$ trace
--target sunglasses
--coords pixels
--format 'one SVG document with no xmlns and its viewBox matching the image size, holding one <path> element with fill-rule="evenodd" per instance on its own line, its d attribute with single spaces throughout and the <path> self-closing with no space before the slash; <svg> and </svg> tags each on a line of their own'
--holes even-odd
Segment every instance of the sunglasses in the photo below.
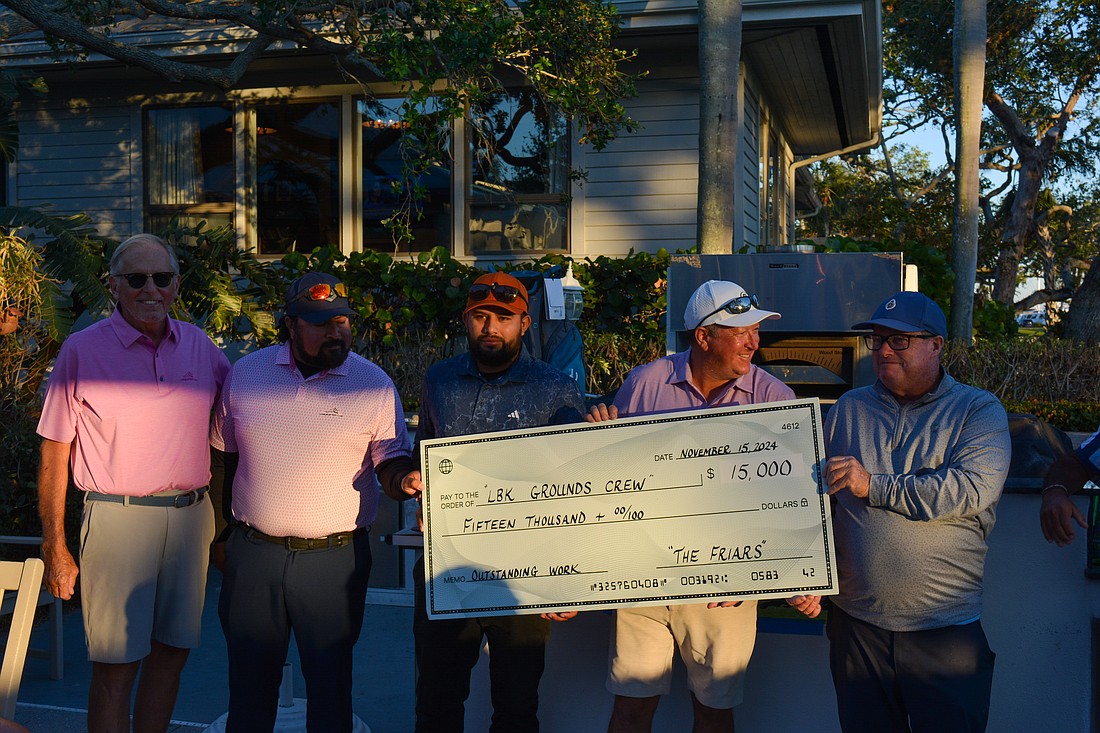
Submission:
<svg viewBox="0 0 1100 733">
<path fill-rule="evenodd" d="M 497 283 L 489 284 L 475 284 L 471 286 L 468 292 L 468 299 L 471 301 L 479 302 L 487 299 L 491 294 L 494 299 L 500 303 L 509 304 L 514 303 L 521 294 L 521 289 L 508 285 Z M 523 294 L 523 300 L 526 304 L 528 301 L 525 291 Z"/>
<path fill-rule="evenodd" d="M 293 297 L 289 302 L 294 302 L 299 300 L 322 301 L 333 301 L 338 297 L 347 297 L 347 288 L 345 284 L 341 282 L 336 284 L 323 283 L 317 284 L 312 286 Z"/>
<path fill-rule="evenodd" d="M 698 328 L 708 318 L 723 311 L 732 315 L 736 315 L 748 312 L 751 308 L 755 307 L 759 308 L 759 299 L 754 293 L 753 295 L 743 295 L 732 299 L 700 319 Z"/>
<path fill-rule="evenodd" d="M 159 288 L 164 288 L 169 286 L 175 276 L 174 272 L 159 272 L 155 273 L 134 273 L 117 275 L 126 281 L 130 288 L 137 290 L 143 288 L 148 278 L 152 278 L 155 286 Z"/>
<path fill-rule="evenodd" d="M 922 339 L 936 338 L 934 335 L 930 335 L 917 334 L 913 335 L 907 334 L 892 334 L 885 337 L 877 335 L 864 335 L 864 340 L 868 349 L 872 351 L 879 351 L 885 342 L 893 351 L 900 351 L 907 350 L 911 345 L 911 339 L 915 338 Z"/>
</svg>

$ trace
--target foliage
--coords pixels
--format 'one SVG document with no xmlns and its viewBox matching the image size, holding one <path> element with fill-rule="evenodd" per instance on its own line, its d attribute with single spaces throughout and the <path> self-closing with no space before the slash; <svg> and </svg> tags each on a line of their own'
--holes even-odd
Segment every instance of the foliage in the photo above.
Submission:
<svg viewBox="0 0 1100 733">
<path fill-rule="evenodd" d="M 585 336 L 584 344 L 587 373 L 587 393 L 598 395 L 607 395 L 618 389 L 631 369 L 665 355 L 665 338 L 663 332 L 635 330 L 621 333 L 614 333 L 590 331 Z"/>
<path fill-rule="evenodd" d="M 0 162 L 9 163 L 14 161 L 16 149 L 18 145 L 18 126 L 15 114 L 15 101 L 23 94 L 43 95 L 46 91 L 45 82 L 39 77 L 32 77 L 13 70 L 0 68 L 0 109 L 5 110 L 0 115 Z"/>
<path fill-rule="evenodd" d="M 975 307 L 973 321 L 974 334 L 978 339 L 986 341 L 1001 341 L 1016 336 L 1019 330 L 1019 326 L 1016 321 L 1014 309 L 997 301 L 983 300 Z"/>
<path fill-rule="evenodd" d="M 602 256 L 574 264 L 574 274 L 585 289 L 584 296 L 585 314 L 578 326 L 587 341 L 591 336 L 603 333 L 624 333 L 644 335 L 663 334 L 665 326 L 665 313 L 667 305 L 665 280 L 670 262 L 669 252 L 661 248 L 656 254 L 630 251 L 626 258 L 613 258 Z"/>
<path fill-rule="evenodd" d="M 1075 401 L 1100 403 L 1100 356 L 1097 349 L 1076 341 L 1043 337 L 981 342 L 968 349 L 957 342 L 950 342 L 945 349 L 944 366 L 956 379 L 988 390 L 1004 401 L 1038 400 L 1044 402 Z"/>
<path fill-rule="evenodd" d="M 1019 401 L 1007 400 L 1003 403 L 1008 412 L 1034 415 L 1062 430 L 1070 432 L 1094 432 L 1100 424 L 1100 404 L 1093 402 L 1083 402 L 1064 400 L 1049 402 L 1038 400 L 1027 400 Z"/>
<path fill-rule="evenodd" d="M 938 186 L 935 172 L 931 170 L 928 155 L 920 151 L 901 145 L 894 147 L 888 160 L 880 151 L 823 161 L 814 166 L 815 188 L 824 206 L 819 216 L 801 221 L 802 237 L 838 237 L 858 240 L 895 241 L 905 245 L 912 240 L 922 241 L 947 253 L 951 245 L 952 194 L 948 187 Z"/>
<path fill-rule="evenodd" d="M 234 232 L 228 227 L 206 229 L 203 221 L 189 228 L 174 220 L 160 235 L 174 248 L 180 263 L 181 274 L 179 295 L 173 308 L 173 316 L 202 326 L 212 338 L 223 340 L 246 340 L 253 346 L 261 346 L 273 342 L 277 334 L 274 312 L 281 302 L 285 291 L 284 278 L 274 268 L 238 247 Z"/>
<path fill-rule="evenodd" d="M 985 207 L 984 254 L 991 259 L 992 297 L 1007 305 L 1013 302 L 1019 264 L 1041 238 L 1039 197 L 1043 188 L 1053 189 L 1055 182 L 1074 174 L 1090 176 L 1100 145 L 1095 133 L 1099 120 L 1092 106 L 1082 102 L 1100 92 L 1100 6 L 1090 0 L 996 0 L 989 3 L 985 104 L 990 113 L 983 127 L 981 167 L 991 177 L 982 185 Z M 932 123 L 942 129 L 951 169 L 950 132 L 955 126 L 951 106 L 953 90 L 951 4 L 943 0 L 892 0 L 884 6 L 884 57 L 888 80 L 884 92 L 887 124 L 901 131 Z M 995 197 L 1007 189 L 1013 192 L 1009 205 L 994 212 Z"/>
<path fill-rule="evenodd" d="M 42 272 L 41 251 L 13 233 L 0 232 L 0 323 L 6 327 L 0 330 L 0 446 L 0 516 L 5 518 L 2 532 L 37 533 L 36 497 L 37 491 L 36 477 L 39 440 L 35 432 L 38 415 L 38 392 L 65 333 L 58 331 L 56 312 L 65 308 L 67 303 L 54 281 Z"/>
</svg>

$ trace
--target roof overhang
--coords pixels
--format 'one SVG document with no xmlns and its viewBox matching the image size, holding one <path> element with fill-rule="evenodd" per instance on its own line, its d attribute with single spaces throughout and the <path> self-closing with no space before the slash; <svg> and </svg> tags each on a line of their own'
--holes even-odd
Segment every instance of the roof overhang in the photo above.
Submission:
<svg viewBox="0 0 1100 733">
<path fill-rule="evenodd" d="M 742 58 L 757 89 L 761 92 L 796 156 L 818 155 L 872 141 L 881 130 L 882 80 L 882 32 L 881 9 L 878 0 L 855 0 L 846 3 L 833 0 L 744 0 L 742 22 Z M 654 32 L 691 31 L 697 28 L 698 14 L 693 8 L 663 13 L 644 12 L 624 16 L 624 33 L 634 40 Z"/>
</svg>

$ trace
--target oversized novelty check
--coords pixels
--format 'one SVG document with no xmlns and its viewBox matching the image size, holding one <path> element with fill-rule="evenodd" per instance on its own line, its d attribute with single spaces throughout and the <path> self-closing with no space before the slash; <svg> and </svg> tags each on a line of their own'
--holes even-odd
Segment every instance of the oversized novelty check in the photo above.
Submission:
<svg viewBox="0 0 1100 733">
<path fill-rule="evenodd" d="M 428 613 L 433 618 L 531 613 L 836 593 L 836 569 L 829 502 L 817 470 L 824 458 L 819 402 L 813 399 L 670 413 L 611 421 L 424 440 L 422 456 Z"/>
</svg>

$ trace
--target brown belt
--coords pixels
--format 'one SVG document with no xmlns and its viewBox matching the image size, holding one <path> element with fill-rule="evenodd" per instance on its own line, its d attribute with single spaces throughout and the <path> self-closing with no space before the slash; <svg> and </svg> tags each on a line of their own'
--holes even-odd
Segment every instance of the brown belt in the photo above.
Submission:
<svg viewBox="0 0 1100 733">
<path fill-rule="evenodd" d="M 284 546 L 288 550 L 305 550 L 328 549 L 342 547 L 349 544 L 357 534 L 366 532 L 370 528 L 358 528 L 354 531 L 340 532 L 317 538 L 306 538 L 290 536 L 274 536 L 263 533 L 250 526 L 241 524 L 242 528 L 248 537 L 255 538 L 268 542 Z"/>
</svg>

